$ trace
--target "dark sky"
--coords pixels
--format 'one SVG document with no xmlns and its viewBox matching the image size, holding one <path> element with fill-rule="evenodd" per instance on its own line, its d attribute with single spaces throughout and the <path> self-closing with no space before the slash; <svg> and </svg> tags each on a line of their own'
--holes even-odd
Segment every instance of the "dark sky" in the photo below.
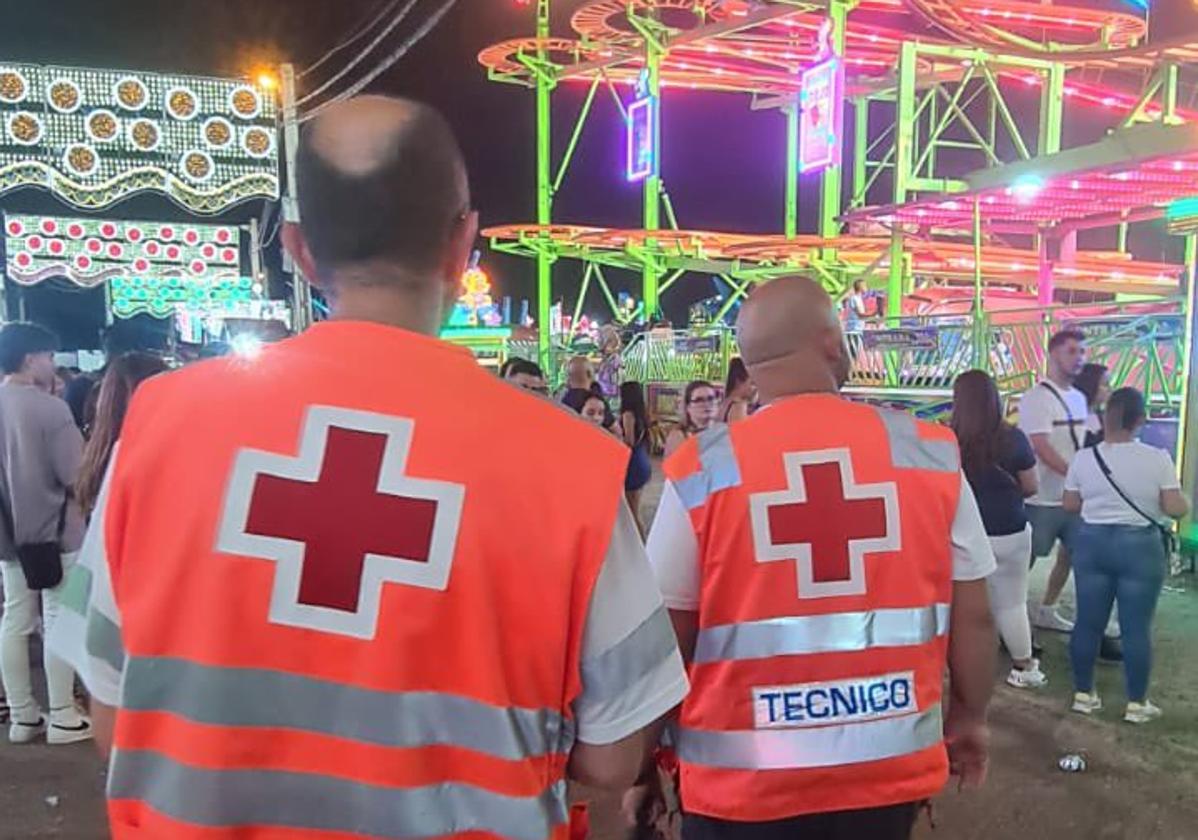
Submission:
<svg viewBox="0 0 1198 840">
<path fill-rule="evenodd" d="M 164 71 L 240 75 L 260 62 L 286 59 L 303 68 L 383 3 L 379 0 L 89 0 L 0 0 L 0 59 Z M 441 108 L 456 129 L 471 168 L 476 203 L 486 224 L 531 220 L 534 215 L 533 95 L 524 89 L 488 82 L 475 57 L 480 49 L 498 40 L 532 33 L 533 9 L 514 0 L 461 0 L 440 27 L 375 84 L 374 90 L 419 98 Z M 784 162 L 783 118 L 776 112 L 750 112 L 746 96 L 684 91 L 668 94 L 663 112 L 663 175 L 682 227 L 774 232 L 781 228 Z M 622 125 L 610 96 L 601 93 L 554 212 L 558 220 L 638 227 L 641 195 L 622 178 Z M 516 297 L 533 294 L 533 263 L 487 256 L 486 260 L 502 289 Z M 554 97 L 555 151 L 560 155 L 584 91 L 568 84 Z M 178 211 L 164 199 L 144 197 L 125 202 L 108 213 L 134 218 L 176 215 Z M 24 193 L 0 198 L 0 207 L 15 210 L 55 210 L 43 196 Z M 1160 15 L 1172 24 L 1197 22 L 1186 0 L 1159 0 Z M 801 186 L 802 228 L 813 228 L 816 183 Z M 555 32 L 564 35 L 577 0 L 558 0 L 555 11 Z M 558 269 L 564 286 L 574 286 L 578 266 L 562 263 Z M 711 289 L 702 278 L 687 278 L 694 287 L 688 297 L 705 297 Z M 261 211 L 261 205 L 249 205 L 229 215 L 240 222 Z M 428 14 L 438 0 L 422 0 L 413 20 Z M 334 57 L 321 72 L 339 68 L 352 50 Z M 1116 0 L 1074 0 L 1083 5 L 1109 5 Z M 587 309 L 602 312 L 597 295 Z M 639 281 L 630 276 L 624 281 L 631 290 Z"/>
</svg>

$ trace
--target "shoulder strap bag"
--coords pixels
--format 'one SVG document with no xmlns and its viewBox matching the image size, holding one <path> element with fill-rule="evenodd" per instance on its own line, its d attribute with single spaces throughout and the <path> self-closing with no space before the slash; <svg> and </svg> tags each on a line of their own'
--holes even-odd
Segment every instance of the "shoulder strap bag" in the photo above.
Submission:
<svg viewBox="0 0 1198 840">
<path fill-rule="evenodd" d="M 28 586 L 32 590 L 52 589 L 60 584 L 63 578 L 61 539 L 64 532 L 69 496 L 65 496 L 59 518 L 56 539 L 50 542 L 20 544 L 17 539 L 12 506 L 9 499 L 0 492 L 0 515 L 12 542 Z"/>
</svg>

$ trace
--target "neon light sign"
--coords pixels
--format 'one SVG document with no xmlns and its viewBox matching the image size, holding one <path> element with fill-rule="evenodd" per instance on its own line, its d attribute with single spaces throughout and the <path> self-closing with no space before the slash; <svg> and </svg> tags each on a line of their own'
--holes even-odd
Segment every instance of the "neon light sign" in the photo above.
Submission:
<svg viewBox="0 0 1198 840">
<path fill-rule="evenodd" d="M 659 103 L 656 97 L 645 96 L 631 103 L 628 109 L 627 128 L 627 179 L 631 182 L 639 181 L 658 173 L 657 150 L 658 146 L 656 134 L 658 122 L 656 114 Z"/>
<path fill-rule="evenodd" d="M 799 100 L 801 125 L 799 152 L 799 171 L 805 173 L 841 165 L 844 112 L 844 64 L 838 58 L 834 57 L 806 69 L 802 74 Z"/>
</svg>

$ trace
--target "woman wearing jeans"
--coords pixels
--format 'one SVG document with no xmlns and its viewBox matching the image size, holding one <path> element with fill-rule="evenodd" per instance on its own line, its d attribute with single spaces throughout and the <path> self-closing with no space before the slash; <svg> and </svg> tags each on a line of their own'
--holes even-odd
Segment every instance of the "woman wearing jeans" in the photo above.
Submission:
<svg viewBox="0 0 1198 840">
<path fill-rule="evenodd" d="M 1162 713 L 1147 697 L 1151 660 L 1151 623 L 1168 564 L 1158 524 L 1165 516 L 1180 518 L 1189 511 L 1172 463 L 1164 451 L 1133 440 L 1146 419 L 1144 397 L 1134 388 L 1121 388 L 1111 395 L 1104 414 L 1104 442 L 1077 455 L 1067 475 L 1063 503 L 1065 510 L 1082 513 L 1073 561 L 1077 596 L 1077 620 L 1069 646 L 1075 686 L 1073 711 L 1089 715 L 1103 707 L 1094 687 L 1095 661 L 1113 603 L 1117 601 L 1122 629 L 1125 682 L 1128 701 L 1123 720 L 1139 724 L 1158 718 Z"/>
</svg>

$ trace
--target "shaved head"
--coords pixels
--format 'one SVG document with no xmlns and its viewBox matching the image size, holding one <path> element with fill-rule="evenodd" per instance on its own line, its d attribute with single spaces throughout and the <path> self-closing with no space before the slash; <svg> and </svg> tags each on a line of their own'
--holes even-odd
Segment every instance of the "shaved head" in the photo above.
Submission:
<svg viewBox="0 0 1198 840">
<path fill-rule="evenodd" d="M 403 269 L 395 274 L 410 277 L 429 273 L 442 261 L 450 233 L 470 208 L 465 169 L 458 146 L 447 123 L 435 110 L 416 102 L 379 96 L 362 96 L 331 105 L 304 130 L 296 161 L 302 231 L 321 275 L 328 275 L 353 265 L 389 263 Z M 373 282 L 386 282 L 388 278 L 377 271 L 370 275 Z"/>
<path fill-rule="evenodd" d="M 742 307 L 737 323 L 737 335 L 741 354 L 759 388 L 772 399 L 789 394 L 817 390 L 837 390 L 847 378 L 849 361 L 835 307 L 827 292 L 817 283 L 805 277 L 786 277 L 771 281 L 756 288 Z"/>
</svg>

